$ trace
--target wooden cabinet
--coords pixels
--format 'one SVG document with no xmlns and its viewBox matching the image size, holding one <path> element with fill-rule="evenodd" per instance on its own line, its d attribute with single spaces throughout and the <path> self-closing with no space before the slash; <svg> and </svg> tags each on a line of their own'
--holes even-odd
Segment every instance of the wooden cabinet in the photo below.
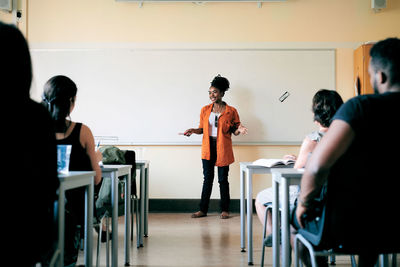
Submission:
<svg viewBox="0 0 400 267">
<path fill-rule="evenodd" d="M 369 52 L 373 44 L 364 44 L 357 48 L 354 52 L 354 95 L 367 94 L 373 94 L 374 92 L 373 88 L 370 83 L 370 77 L 368 72 L 368 68 L 370 57 Z"/>
</svg>

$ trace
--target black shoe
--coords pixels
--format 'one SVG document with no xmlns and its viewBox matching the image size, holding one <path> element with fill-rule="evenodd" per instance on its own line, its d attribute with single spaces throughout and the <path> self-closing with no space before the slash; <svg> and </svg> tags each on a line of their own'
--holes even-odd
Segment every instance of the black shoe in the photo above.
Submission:
<svg viewBox="0 0 400 267">
<path fill-rule="evenodd" d="M 264 240 L 264 246 L 268 247 L 272 247 L 272 234 L 268 235 Z"/>
<path fill-rule="evenodd" d="M 107 231 L 102 230 L 101 235 L 101 242 L 103 243 L 107 242 Z M 99 235 L 99 226 L 95 226 L 94 228 L 97 234 L 98 233 Z M 109 240 L 113 239 L 112 238 L 112 234 L 110 231 L 109 236 Z"/>
<path fill-rule="evenodd" d="M 272 238 L 272 234 L 268 235 L 264 240 L 264 246 L 268 247 L 272 247 L 272 241 L 273 243 Z M 280 245 L 281 243 L 282 239 L 280 236 Z"/>
</svg>

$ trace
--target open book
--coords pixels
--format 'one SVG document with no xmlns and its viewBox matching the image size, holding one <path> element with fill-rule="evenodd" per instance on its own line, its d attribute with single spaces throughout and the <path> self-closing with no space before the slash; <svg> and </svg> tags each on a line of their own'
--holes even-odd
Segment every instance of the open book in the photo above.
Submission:
<svg viewBox="0 0 400 267">
<path fill-rule="evenodd" d="M 255 165 L 267 167 L 272 167 L 282 165 L 287 165 L 294 164 L 295 162 L 295 160 L 289 159 L 258 159 L 251 164 L 254 165 Z"/>
</svg>

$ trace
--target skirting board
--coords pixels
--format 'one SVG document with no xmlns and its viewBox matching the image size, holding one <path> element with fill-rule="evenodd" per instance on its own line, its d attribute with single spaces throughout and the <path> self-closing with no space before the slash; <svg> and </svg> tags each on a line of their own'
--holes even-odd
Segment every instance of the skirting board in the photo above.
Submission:
<svg viewBox="0 0 400 267">
<path fill-rule="evenodd" d="M 188 213 L 198 211 L 199 207 L 200 199 L 149 199 L 149 212 L 160 213 Z M 219 207 L 220 200 L 218 199 L 210 199 L 209 210 L 210 213 L 215 212 L 220 212 L 220 205 Z M 231 199 L 230 206 L 230 212 L 235 213 L 240 213 L 240 199 Z M 255 213 L 254 201 L 253 199 L 253 210 Z"/>
</svg>

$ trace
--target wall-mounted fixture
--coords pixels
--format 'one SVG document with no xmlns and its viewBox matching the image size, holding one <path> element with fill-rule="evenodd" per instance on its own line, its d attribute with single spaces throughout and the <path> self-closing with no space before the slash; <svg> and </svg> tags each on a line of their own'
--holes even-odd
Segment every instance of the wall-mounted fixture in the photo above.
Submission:
<svg viewBox="0 0 400 267">
<path fill-rule="evenodd" d="M 375 12 L 378 12 L 385 8 L 386 8 L 386 4 L 387 0 L 371 0 L 371 8 L 374 9 Z"/>
<path fill-rule="evenodd" d="M 12 11 L 12 2 L 14 1 L 10 0 L 0 0 L 0 10 L 4 10 L 10 12 Z"/>
<path fill-rule="evenodd" d="M 261 7 L 262 3 L 269 2 L 285 2 L 288 0 L 207 0 L 203 1 L 187 0 L 115 0 L 118 2 L 134 2 L 139 3 L 139 6 L 142 7 L 144 3 L 155 2 L 159 2 L 157 3 L 164 2 L 189 2 L 197 4 L 201 3 L 214 2 L 249 2 L 258 3 L 258 7 Z"/>
</svg>

